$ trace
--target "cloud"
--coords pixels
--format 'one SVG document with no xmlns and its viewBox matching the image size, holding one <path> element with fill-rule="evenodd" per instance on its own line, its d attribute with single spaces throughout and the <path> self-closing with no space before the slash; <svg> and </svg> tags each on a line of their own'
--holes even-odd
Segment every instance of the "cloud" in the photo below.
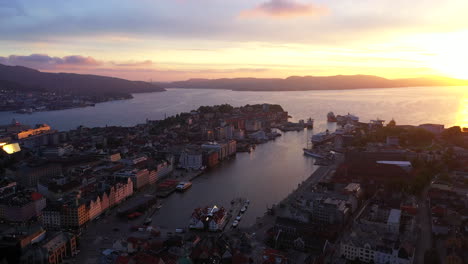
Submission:
<svg viewBox="0 0 468 264">
<path fill-rule="evenodd" d="M 66 66 L 97 66 L 102 64 L 102 62 L 98 61 L 91 57 L 87 57 L 78 55 L 74 55 L 61 57 L 53 57 L 46 54 L 33 54 L 29 55 L 11 55 L 7 57 L 0 57 L 0 63 L 7 65 L 18 65 L 42 69 L 49 69 L 60 68 Z"/>
<path fill-rule="evenodd" d="M 262 16 L 271 17 L 286 18 L 304 16 L 316 16 L 323 15 L 327 10 L 326 8 L 318 6 L 314 4 L 307 4 L 301 3 L 296 0 L 270 0 L 263 3 L 252 9 L 245 10 L 240 13 L 240 17 L 255 17 Z"/>
<path fill-rule="evenodd" d="M 154 65 L 152 64 L 154 63 L 150 60 L 143 60 L 145 61 L 133 62 L 135 61 L 127 62 L 123 62 L 119 63 L 115 62 L 111 62 L 112 65 L 122 67 L 146 67 Z"/>
<path fill-rule="evenodd" d="M 15 16 L 24 16 L 25 12 L 23 7 L 18 1 L 12 0 L 0 0 L 0 21 L 2 18 L 4 19 Z"/>
</svg>

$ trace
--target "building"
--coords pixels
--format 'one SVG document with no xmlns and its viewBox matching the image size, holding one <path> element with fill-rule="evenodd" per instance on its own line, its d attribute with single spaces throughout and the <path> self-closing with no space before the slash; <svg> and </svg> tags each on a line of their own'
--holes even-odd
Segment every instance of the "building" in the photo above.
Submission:
<svg viewBox="0 0 468 264">
<path fill-rule="evenodd" d="M 405 170 L 407 172 L 411 172 L 412 168 L 413 168 L 411 162 L 409 161 L 377 161 L 377 163 L 381 164 L 385 164 L 394 165 L 398 166 Z"/>
<path fill-rule="evenodd" d="M 230 140 L 227 142 L 228 148 L 227 156 L 228 154 L 228 156 L 232 156 L 236 154 L 237 150 L 237 141 L 235 140 Z"/>
<path fill-rule="evenodd" d="M 245 122 L 245 130 L 248 131 L 257 131 L 262 129 L 262 122 L 259 120 L 254 119 L 250 119 Z"/>
<path fill-rule="evenodd" d="M 157 170 L 150 170 L 149 172 L 148 179 L 148 183 L 151 185 L 156 183 L 158 179 L 158 175 Z"/>
<path fill-rule="evenodd" d="M 215 167 L 219 162 L 218 152 L 216 150 L 212 149 L 213 150 L 205 150 L 203 153 L 203 165 L 209 168 Z"/>
<path fill-rule="evenodd" d="M 122 170 L 118 172 L 114 173 L 114 177 L 121 178 L 125 178 L 123 179 L 130 178 L 133 182 L 133 186 L 135 190 L 138 190 L 149 184 L 149 173 L 148 169 L 140 169 L 142 170 L 136 169 L 125 169 L 127 170 Z"/>
<path fill-rule="evenodd" d="M 40 180 L 37 184 L 37 188 L 38 192 L 47 197 L 48 199 L 55 200 L 67 195 L 73 192 L 79 191 L 83 184 L 77 180 L 72 180 L 66 177 L 61 176 L 59 177 L 55 177 L 48 179 L 44 179 Z"/>
<path fill-rule="evenodd" d="M 75 234 L 70 233 L 60 232 L 53 235 L 48 239 L 41 243 L 41 249 L 43 250 L 44 254 L 45 263 L 52 264 L 56 264 L 63 263 L 66 258 L 75 256 L 77 253 L 77 243 Z"/>
<path fill-rule="evenodd" d="M 60 217 L 61 226 L 67 228 L 79 229 L 80 228 L 89 221 L 89 212 L 87 207 L 84 201 L 78 197 L 73 198 L 62 204 L 62 207 L 60 213 L 61 219 Z"/>
<path fill-rule="evenodd" d="M 62 168 L 60 164 L 50 163 L 43 161 L 39 161 L 21 165 L 16 172 L 16 176 L 17 182 L 24 186 L 29 187 L 36 187 L 39 180 L 45 178 L 51 178 L 56 177 L 62 175 Z"/>
<path fill-rule="evenodd" d="M 38 135 L 49 132 L 51 131 L 51 127 L 46 124 L 37 124 L 35 128 L 24 130 L 20 132 L 19 132 L 15 135 L 16 139 L 20 139 L 19 140 L 27 138 L 33 136 Z"/>
<path fill-rule="evenodd" d="M 197 150 L 191 150 L 185 149 L 187 150 L 182 151 L 180 155 L 179 162 L 179 167 L 188 170 L 198 170 L 202 168 L 203 166 L 203 159 L 202 152 Z"/>
<path fill-rule="evenodd" d="M 40 193 L 27 191 L 21 191 L 5 197 L 0 200 L 0 217 L 7 221 L 14 222 L 25 222 L 29 220 L 34 217 L 37 217 L 41 215 L 42 211 L 46 206 L 46 200 Z"/>
<path fill-rule="evenodd" d="M 340 252 L 341 256 L 348 260 L 353 261 L 358 260 L 365 263 L 386 264 L 390 263 L 401 264 L 409 264 L 413 263 L 415 249 L 413 244 L 405 241 L 400 242 L 398 234 L 390 234 L 375 228 L 363 227 L 354 227 L 352 231 L 343 237 L 340 243 Z"/>
<path fill-rule="evenodd" d="M 157 163 L 157 179 L 163 179 L 167 176 L 171 174 L 173 170 L 173 166 L 174 160 L 173 156 L 169 156 L 167 160 L 161 160 L 158 162 Z"/>
<path fill-rule="evenodd" d="M 344 224 L 345 222 L 351 214 L 352 210 L 352 206 L 349 201 L 342 198 L 324 193 L 317 192 L 315 193 L 305 194 L 302 199 L 299 201 L 302 207 L 305 211 L 309 212 L 311 220 L 317 223 L 330 224 Z"/>
<path fill-rule="evenodd" d="M 399 146 L 399 137 L 395 136 L 387 136 L 386 141 L 386 145 L 391 146 Z"/>
<path fill-rule="evenodd" d="M 73 146 L 69 144 L 61 144 L 63 145 L 48 147 L 42 150 L 42 155 L 46 157 L 61 157 L 72 152 L 73 150 Z"/>
<path fill-rule="evenodd" d="M 208 143 L 201 145 L 202 150 L 214 150 L 218 152 L 218 157 L 220 161 L 224 160 L 225 159 L 229 156 L 229 147 L 227 143 L 222 143 L 210 142 L 212 143 Z"/>
<path fill-rule="evenodd" d="M 120 153 L 113 153 L 115 154 L 111 154 L 107 156 L 106 160 L 107 160 L 111 162 L 117 162 L 121 160 L 121 156 Z"/>
<path fill-rule="evenodd" d="M 56 230 L 60 229 L 62 225 L 61 220 L 61 212 L 59 207 L 48 206 L 47 208 L 43 210 L 42 219 L 42 223 L 45 228 L 50 229 L 56 229 Z"/>
<path fill-rule="evenodd" d="M 436 135 L 440 135 L 444 130 L 444 125 L 440 124 L 422 124 L 418 126 L 418 127 L 426 130 Z"/>
<path fill-rule="evenodd" d="M 383 202 L 377 200 L 371 201 L 369 205 L 362 210 L 355 221 L 350 232 L 345 233 L 340 243 L 340 252 L 341 256 L 350 261 L 360 261 L 366 263 L 385 264 L 389 263 L 404 264 L 412 264 L 414 259 L 416 236 L 410 231 L 402 231 L 408 229 L 401 227 L 411 226 L 413 221 L 410 216 L 403 224 L 401 210 L 389 207 Z"/>
<path fill-rule="evenodd" d="M 27 256 L 27 254 L 31 249 L 33 244 L 37 244 L 44 240 L 46 236 L 46 232 L 41 226 L 37 225 L 29 225 L 25 226 L 18 226 L 14 227 L 4 230 L 0 231 L 0 260 L 3 263 L 38 263 L 34 262 L 32 257 Z"/>
</svg>

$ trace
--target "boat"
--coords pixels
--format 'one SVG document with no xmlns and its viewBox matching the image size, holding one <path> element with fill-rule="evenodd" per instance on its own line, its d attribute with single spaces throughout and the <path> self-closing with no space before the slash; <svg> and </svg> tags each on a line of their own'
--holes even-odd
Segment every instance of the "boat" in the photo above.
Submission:
<svg viewBox="0 0 468 264">
<path fill-rule="evenodd" d="M 147 226 L 151 224 L 152 222 L 152 218 L 146 218 L 143 224 Z"/>
<path fill-rule="evenodd" d="M 333 112 L 329 112 L 327 115 L 327 121 L 330 122 L 337 122 L 337 118 L 335 116 Z"/>
<path fill-rule="evenodd" d="M 313 129 L 313 125 L 314 121 L 312 118 L 308 118 L 306 124 L 307 129 Z"/>
<path fill-rule="evenodd" d="M 248 208 L 244 205 L 241 209 L 240 211 L 241 213 L 245 213 L 245 212 L 247 209 Z"/>
<path fill-rule="evenodd" d="M 181 182 L 176 186 L 176 190 L 180 192 L 183 192 L 190 188 L 192 185 L 192 183 L 190 182 Z"/>
<path fill-rule="evenodd" d="M 308 149 L 304 148 L 303 150 L 305 155 L 310 156 L 316 158 L 323 159 L 327 158 L 326 157 L 316 152 L 311 149 Z"/>
<path fill-rule="evenodd" d="M 325 130 L 327 131 L 316 134 L 312 136 L 311 140 L 314 145 L 318 144 L 323 143 L 333 138 L 335 135 L 334 133 L 330 133 L 329 130 Z"/>
<path fill-rule="evenodd" d="M 359 117 L 356 116 L 349 113 L 348 114 L 343 116 L 339 115 L 336 118 L 339 125 L 345 125 L 349 123 L 354 124 L 359 122 Z"/>
<path fill-rule="evenodd" d="M 234 220 L 232 224 L 232 228 L 233 226 L 234 228 L 238 226 L 239 222 L 238 220 Z"/>
</svg>

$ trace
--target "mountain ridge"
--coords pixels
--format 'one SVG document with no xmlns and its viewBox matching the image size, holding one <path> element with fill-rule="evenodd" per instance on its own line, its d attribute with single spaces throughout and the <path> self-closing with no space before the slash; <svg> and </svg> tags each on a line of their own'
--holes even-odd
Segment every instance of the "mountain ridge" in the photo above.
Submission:
<svg viewBox="0 0 468 264">
<path fill-rule="evenodd" d="M 358 74 L 360 75 L 311 76 L 290 76 L 286 78 L 255 78 L 251 77 L 239 78 L 204 79 L 200 78 L 189 79 L 185 81 L 165 82 L 158 82 L 157 84 L 164 88 L 213 89 L 220 89 L 238 91 L 296 91 L 319 90 L 346 90 L 376 88 L 394 88 L 424 86 L 451 86 L 468 85 L 468 80 L 463 80 L 445 77 L 433 76 L 399 79 L 389 79 L 382 77 L 371 75 Z"/>
<path fill-rule="evenodd" d="M 75 94 L 76 95 L 119 95 L 135 93 L 165 91 L 165 89 L 151 83 L 140 81 L 132 81 L 124 79 L 90 74 L 64 73 L 58 73 L 42 72 L 38 70 L 22 66 L 11 66 L 0 64 L 0 80 L 16 83 L 28 87 L 38 87 L 50 91 Z"/>
</svg>

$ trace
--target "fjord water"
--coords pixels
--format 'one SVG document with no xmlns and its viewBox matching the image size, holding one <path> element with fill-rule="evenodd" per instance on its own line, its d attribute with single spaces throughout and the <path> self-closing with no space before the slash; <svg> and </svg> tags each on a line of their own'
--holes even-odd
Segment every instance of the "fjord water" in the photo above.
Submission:
<svg viewBox="0 0 468 264">
<path fill-rule="evenodd" d="M 352 113 L 358 115 L 364 122 L 378 117 L 387 121 L 394 118 L 398 124 L 417 124 L 425 122 L 440 123 L 447 125 L 468 125 L 468 91 L 466 87 L 423 87 L 401 88 L 346 90 L 283 92 L 244 92 L 221 90 L 195 89 L 170 89 L 165 92 L 154 93 L 134 94 L 134 99 L 101 103 L 93 107 L 71 109 L 47 112 L 40 112 L 29 115 L 0 112 L 0 123 L 10 122 L 13 117 L 25 124 L 46 123 L 59 130 L 75 129 L 79 124 L 91 127 L 110 125 L 116 125 L 129 126 L 145 122 L 146 119 L 161 119 L 167 116 L 194 109 L 202 105 L 210 105 L 228 103 L 234 106 L 259 103 L 274 103 L 281 104 L 295 120 L 311 117 L 315 119 L 318 126 L 323 129 L 326 123 L 325 116 L 330 111 L 340 114 Z"/>
<path fill-rule="evenodd" d="M 135 94 L 134 99 L 97 104 L 95 107 L 81 108 L 24 115 L 5 112 L 0 113 L 0 120 L 2 124 L 10 122 L 13 117 L 24 124 L 46 123 L 57 129 L 66 130 L 75 128 L 79 125 L 94 126 L 116 125 L 129 126 L 145 122 L 146 119 L 160 119 L 167 116 L 194 109 L 202 105 L 210 105 L 226 103 L 236 106 L 259 103 L 272 103 L 281 104 L 295 120 L 311 117 L 315 119 L 315 127 L 313 131 L 293 132 L 284 133 L 282 137 L 257 147 L 253 153 L 238 153 L 236 158 L 226 162 L 196 179 L 192 188 L 185 193 L 177 193 L 165 199 L 163 208 L 154 216 L 154 224 L 172 228 L 186 226 L 193 208 L 216 204 L 229 207 L 231 199 L 241 196 L 251 200 L 251 206 L 241 222 L 242 226 L 250 225 L 266 211 L 267 206 L 277 203 L 285 197 L 315 170 L 314 159 L 303 156 L 302 149 L 312 134 L 327 129 L 326 114 L 330 111 L 340 114 L 352 113 L 358 115 L 362 121 L 378 118 L 386 120 L 395 119 L 398 124 L 442 123 L 447 126 L 456 125 L 468 125 L 468 87 L 418 87 L 416 88 L 380 89 L 370 89 L 338 91 L 274 92 L 240 92 L 220 90 L 205 90 L 173 89 L 159 93 Z"/>
</svg>

